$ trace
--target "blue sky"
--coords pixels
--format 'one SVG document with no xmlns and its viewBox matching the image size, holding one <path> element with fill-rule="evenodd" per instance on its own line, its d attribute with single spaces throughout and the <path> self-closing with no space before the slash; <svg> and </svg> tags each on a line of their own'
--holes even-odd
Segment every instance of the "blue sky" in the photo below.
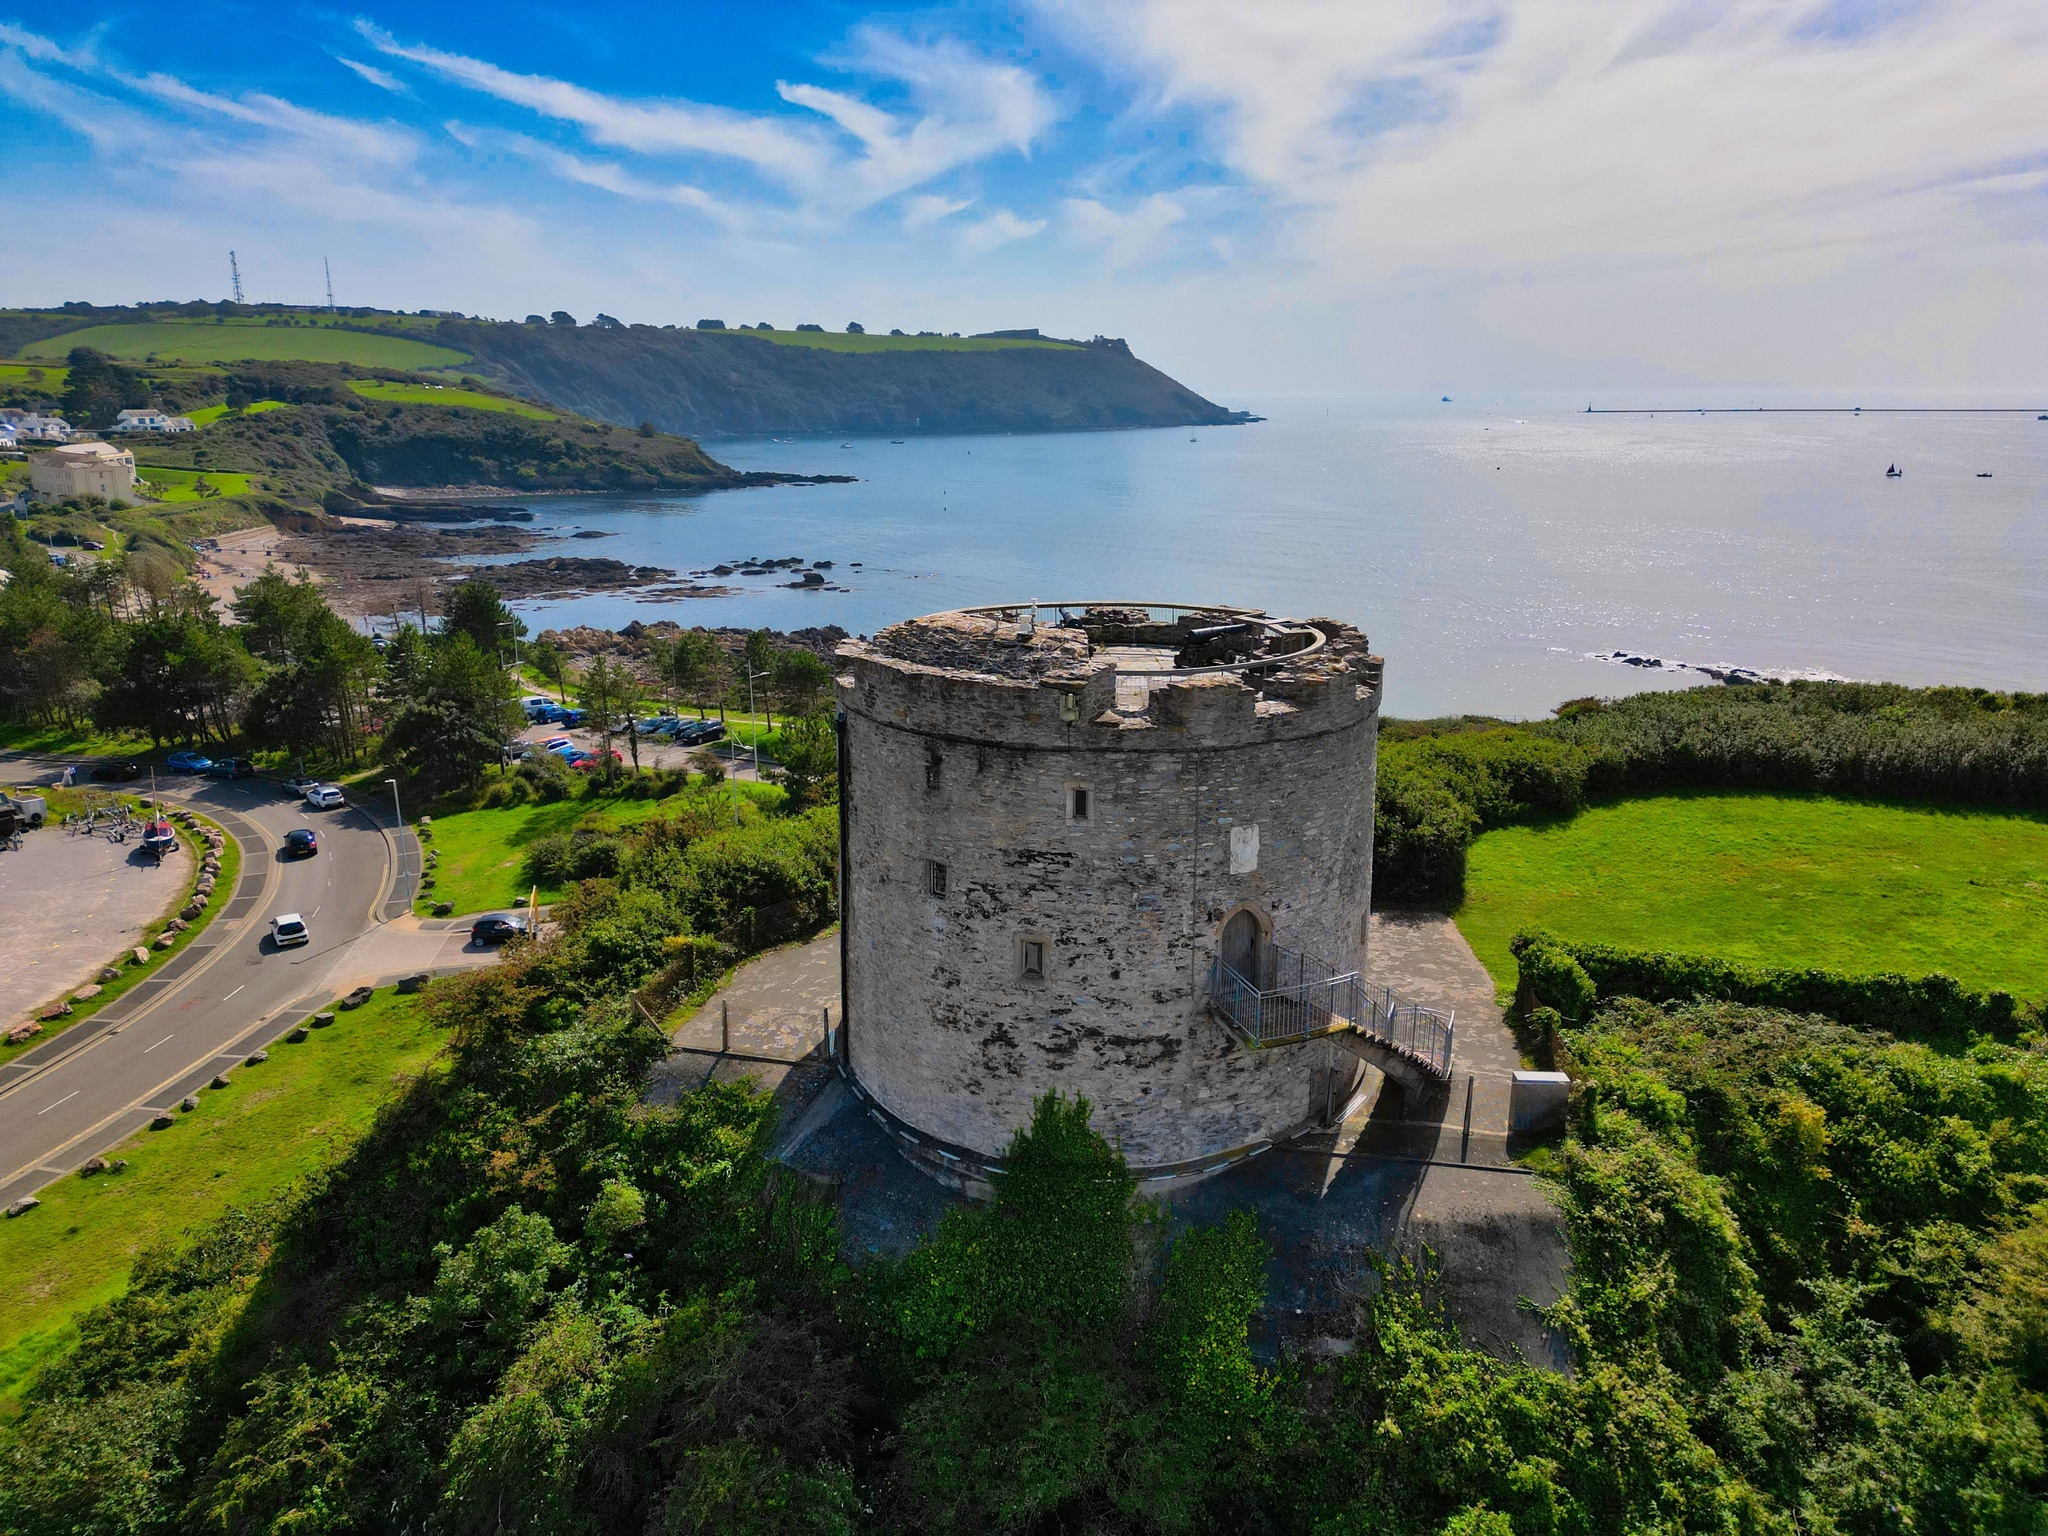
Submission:
<svg viewBox="0 0 2048 1536">
<path fill-rule="evenodd" d="M 1745 383 L 2019 389 L 2048 383 L 2048 9 L 2033 0 L 1944 5 L 1907 0 L 1431 0 L 1037 0 L 882 11 L 847 5 L 271 5 L 91 6 L 20 5 L 0 23 L 0 301 L 222 296 L 234 247 L 251 297 L 317 302 L 328 257 L 340 301 L 509 316 L 556 309 L 662 323 L 699 319 L 961 330 L 1035 324 L 1054 334 L 1125 334 L 1142 354 L 1212 392 Z"/>
</svg>

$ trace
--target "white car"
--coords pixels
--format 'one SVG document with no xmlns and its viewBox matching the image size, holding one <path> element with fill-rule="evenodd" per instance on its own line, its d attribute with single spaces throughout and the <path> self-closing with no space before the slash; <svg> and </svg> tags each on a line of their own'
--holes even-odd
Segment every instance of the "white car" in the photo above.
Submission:
<svg viewBox="0 0 2048 1536">
<path fill-rule="evenodd" d="M 302 797 L 309 791 L 318 786 L 321 782 L 316 778 L 300 775 L 284 779 L 283 786 L 292 795 Z"/>
<path fill-rule="evenodd" d="M 304 799 L 308 805 L 317 809 L 326 809 L 342 806 L 345 802 L 342 790 L 337 786 L 330 784 L 318 784 L 306 791 Z"/>
<path fill-rule="evenodd" d="M 302 915 L 295 913 L 284 913 L 270 919 L 270 934 L 274 944 L 279 948 L 306 944 L 310 942 L 310 934 Z"/>
</svg>

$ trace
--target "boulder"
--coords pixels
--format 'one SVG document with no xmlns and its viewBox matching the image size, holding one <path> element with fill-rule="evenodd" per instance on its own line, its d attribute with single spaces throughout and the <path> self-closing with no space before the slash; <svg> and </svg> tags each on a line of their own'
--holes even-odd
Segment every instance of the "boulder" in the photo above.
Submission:
<svg viewBox="0 0 2048 1536">
<path fill-rule="evenodd" d="M 203 912 L 204 908 L 196 897 L 180 910 L 180 918 L 187 920 L 195 919 Z"/>
<path fill-rule="evenodd" d="M 189 927 L 189 922 L 183 917 L 175 917 L 166 924 L 168 930 L 174 932 L 183 932 Z"/>
<path fill-rule="evenodd" d="M 195 1110 L 199 1107 L 199 1101 L 196 1095 L 188 1095 L 181 1101 L 179 1106 L 182 1111 L 189 1112 Z"/>
<path fill-rule="evenodd" d="M 447 901 L 436 901 L 432 907 L 432 915 L 438 918 L 447 917 L 453 915 L 454 903 Z"/>
<path fill-rule="evenodd" d="M 400 979 L 396 984 L 396 990 L 401 994 L 410 994 L 417 993 L 433 979 L 429 973 L 417 973 Z"/>
<path fill-rule="evenodd" d="M 259 1049 L 247 1057 L 245 1064 L 251 1066 L 262 1064 L 268 1060 L 267 1051 Z"/>
<path fill-rule="evenodd" d="M 230 1080 L 225 1073 L 215 1074 L 209 1086 L 215 1089 L 223 1089 L 229 1086 Z"/>
<path fill-rule="evenodd" d="M 90 1177 L 108 1171 L 110 1165 L 104 1157 L 94 1156 L 80 1165 L 77 1171 L 81 1177 Z"/>
<path fill-rule="evenodd" d="M 150 955 L 148 949 L 144 947 L 137 947 L 131 951 L 132 964 L 143 965 L 149 963 Z"/>
<path fill-rule="evenodd" d="M 340 1006 L 345 1009 L 353 1009 L 361 1007 L 371 999 L 374 989 L 367 984 L 354 989 L 340 1001 Z"/>
<path fill-rule="evenodd" d="M 101 995 L 103 988 L 97 984 L 90 984 L 73 993 L 71 1000 L 75 1003 L 86 1002 Z"/>
<path fill-rule="evenodd" d="M 112 982 L 118 980 L 121 974 L 119 966 L 109 966 L 102 969 L 97 979 L 102 983 Z"/>
<path fill-rule="evenodd" d="M 167 949 L 175 942 L 176 934 L 167 930 L 158 936 L 153 947 L 157 949 Z"/>
<path fill-rule="evenodd" d="M 336 1014 L 332 1011 L 322 1011 L 314 1015 L 310 1021 L 312 1028 L 325 1028 L 331 1026 L 336 1020 Z"/>
<path fill-rule="evenodd" d="M 23 1215 L 39 1206 L 41 1201 L 32 1196 L 26 1196 L 15 1201 L 6 1207 L 5 1216 L 10 1219 Z"/>
<path fill-rule="evenodd" d="M 174 1123 L 173 1117 L 167 1114 L 158 1114 L 149 1122 L 149 1129 L 153 1131 L 160 1131 L 171 1127 Z"/>
<path fill-rule="evenodd" d="M 61 1001 L 47 1005 L 38 1011 L 37 1017 L 38 1021 L 53 1021 L 67 1016 L 73 1011 L 69 1001 Z"/>
<path fill-rule="evenodd" d="M 307 1028 L 303 1025 L 294 1028 L 284 1037 L 288 1043 L 302 1043 L 309 1037 Z"/>
<path fill-rule="evenodd" d="M 119 1172 L 125 1170 L 128 1165 L 127 1160 L 123 1159 L 114 1159 L 110 1166 L 110 1171 L 115 1172 Z"/>
<path fill-rule="evenodd" d="M 5 1039 L 7 1044 L 20 1044 L 41 1033 L 44 1025 L 36 1021 L 25 1021 L 12 1027 L 6 1032 Z"/>
</svg>

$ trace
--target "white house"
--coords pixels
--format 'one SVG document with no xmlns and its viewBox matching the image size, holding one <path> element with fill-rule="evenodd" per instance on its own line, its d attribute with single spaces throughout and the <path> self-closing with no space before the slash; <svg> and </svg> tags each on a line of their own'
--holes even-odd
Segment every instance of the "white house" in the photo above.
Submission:
<svg viewBox="0 0 2048 1536">
<path fill-rule="evenodd" d="M 73 430 L 68 422 L 59 417 L 30 414 L 21 418 L 15 425 L 18 439 L 32 441 L 69 442 L 73 435 Z"/>
<path fill-rule="evenodd" d="M 38 498 L 54 500 L 95 494 L 109 501 L 135 499 L 137 478 L 133 453 L 104 442 L 86 442 L 67 445 L 33 456 L 30 463 L 31 489 Z"/>
<path fill-rule="evenodd" d="M 113 431 L 119 433 L 147 432 L 174 433 L 195 430 L 195 424 L 190 418 L 172 415 L 153 409 L 125 409 L 119 412 Z"/>
</svg>

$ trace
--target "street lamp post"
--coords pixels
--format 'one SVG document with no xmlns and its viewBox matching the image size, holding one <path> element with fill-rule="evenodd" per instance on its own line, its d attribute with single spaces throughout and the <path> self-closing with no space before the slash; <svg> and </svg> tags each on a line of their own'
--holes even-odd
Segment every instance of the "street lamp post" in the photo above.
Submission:
<svg viewBox="0 0 2048 1536">
<path fill-rule="evenodd" d="M 758 672 L 747 670 L 746 675 L 750 724 L 754 725 L 754 735 L 751 747 L 753 765 L 757 783 L 759 779 L 759 735 L 758 722 L 751 720 L 755 713 L 754 683 L 757 678 L 766 679 L 771 675 L 768 671 Z M 735 826 L 738 820 L 737 772 L 732 775 L 731 802 Z M 731 759 L 737 764 L 737 753 L 735 749 Z"/>
</svg>

